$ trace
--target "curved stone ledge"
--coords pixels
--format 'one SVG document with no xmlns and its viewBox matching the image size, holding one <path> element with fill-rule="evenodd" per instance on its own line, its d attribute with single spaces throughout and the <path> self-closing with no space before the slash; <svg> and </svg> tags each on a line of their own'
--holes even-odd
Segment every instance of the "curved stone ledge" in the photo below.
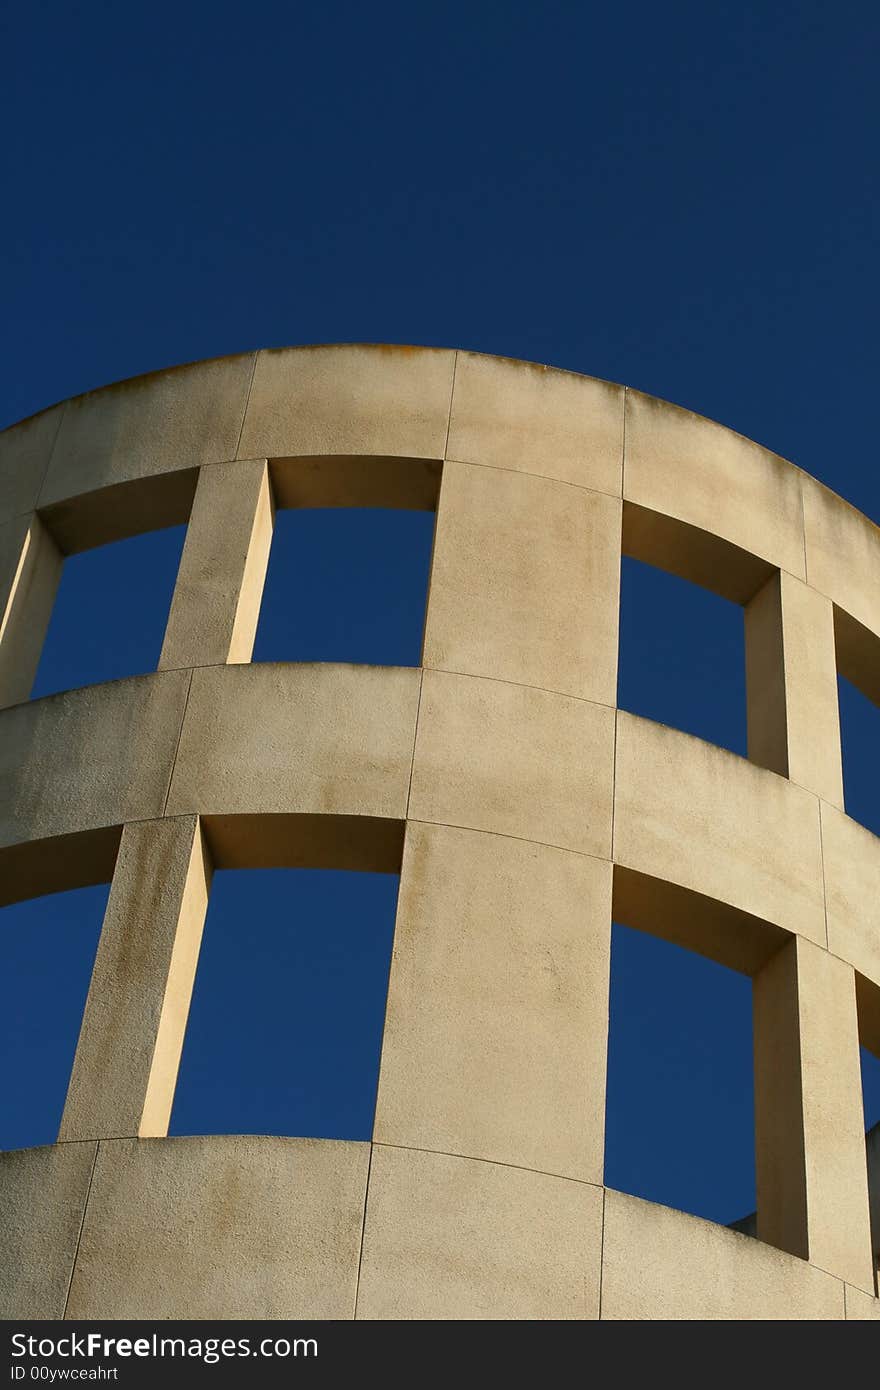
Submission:
<svg viewBox="0 0 880 1390">
<path fill-rule="evenodd" d="M 411 767 L 420 677 L 418 669 L 342 665 L 270 663 L 197 669 L 194 673 L 168 800 L 167 813 L 299 812 L 404 818 Z"/>
<path fill-rule="evenodd" d="M 806 560 L 807 580 L 875 635 L 880 638 L 880 528 L 846 501 L 808 475 L 803 475 Z"/>
<path fill-rule="evenodd" d="M 267 350 L 258 353 L 238 454 L 242 458 L 329 454 L 364 454 L 443 458 L 455 362 L 455 351 L 401 346 L 329 345 L 321 347 Z"/>
<path fill-rule="evenodd" d="M 532 473 L 620 497 L 622 481 L 624 387 L 533 363 L 460 351 L 457 358 L 446 455 L 449 459 Z"/>
<path fill-rule="evenodd" d="M 116 1318 L 291 1318 L 352 1318 L 369 1158 L 368 1144 L 321 1140 L 222 1136 L 205 1138 L 107 1141 L 100 1143 L 65 1314 L 71 1319 Z"/>
<path fill-rule="evenodd" d="M 426 669 L 424 670 L 408 816 L 413 819 L 509 835 L 608 859 L 611 852 L 614 711 L 606 706 L 523 685 Z"/>
<path fill-rule="evenodd" d="M 877 1318 L 877 1300 L 791 1255 L 709 1222 L 596 1185 L 448 1154 L 374 1144 L 355 1142 L 250 1136 L 215 1136 L 158 1140 L 103 1140 L 0 1155 L 0 1194 L 6 1243 L 16 1259 L 0 1276 L 0 1310 L 7 1319 L 234 1318 L 317 1319 L 643 1319 L 828 1320 Z"/>
<path fill-rule="evenodd" d="M 804 1261 L 724 1227 L 608 1189 L 606 1193 L 603 1257 L 602 1318 L 613 1320 L 659 1319 L 730 1320 L 839 1320 L 845 1318 L 843 1283 Z"/>
<path fill-rule="evenodd" d="M 96 490 L 231 459 L 358 455 L 454 460 L 541 475 L 625 498 L 631 504 L 698 528 L 810 583 L 869 630 L 880 637 L 880 529 L 838 496 L 785 460 L 720 424 L 640 392 L 567 371 L 464 351 L 358 344 L 265 350 L 157 371 L 72 398 L 0 432 L 0 522 L 37 508 L 50 511 Z M 624 394 L 626 399 L 626 460 L 623 456 Z"/>
<path fill-rule="evenodd" d="M 804 580 L 805 573 L 800 471 L 785 460 L 731 430 L 681 408 L 628 389 L 626 412 L 625 500 L 706 530 Z"/>
<path fill-rule="evenodd" d="M 20 862 L 5 861 L 24 894 L 39 881 L 25 846 L 40 841 L 49 864 L 53 843 L 64 861 L 62 839 L 156 817 L 194 814 L 233 825 L 255 845 L 261 816 L 276 820 L 275 840 L 286 817 L 300 820 L 296 835 L 324 859 L 319 819 L 352 816 L 480 830 L 610 860 L 637 877 L 614 892 L 634 925 L 646 925 L 642 902 L 688 890 L 673 912 L 696 923 L 685 944 L 696 945 L 707 924 L 696 897 L 733 910 L 724 923 L 718 914 L 710 952 L 751 973 L 784 938 L 754 939 L 746 917 L 824 945 L 827 897 L 828 948 L 880 986 L 880 928 L 873 905 L 880 894 L 880 839 L 830 805 L 821 802 L 787 780 L 695 737 L 626 713 L 550 691 L 440 671 L 314 663 L 266 663 L 163 672 L 73 690 L 0 711 L 0 847 L 21 846 Z M 84 883 L 103 876 L 111 849 L 96 842 L 68 854 L 86 854 Z M 394 831 L 382 859 L 395 856 Z M 612 850 L 612 765 L 615 773 Z M 318 818 L 312 831 L 302 819 Z"/>
<path fill-rule="evenodd" d="M 163 815 L 190 682 L 190 671 L 176 671 L 151 674 L 65 692 L 0 711 L 0 844 L 11 844 Z"/>
<path fill-rule="evenodd" d="M 787 780 L 722 749 L 674 729 L 618 711 L 613 855 L 617 863 L 720 901 L 825 946 L 825 920 L 818 798 Z"/>
<path fill-rule="evenodd" d="M 40 489 L 60 426 L 65 407 L 64 402 L 49 408 L 0 432 L 0 524 L 32 511 L 37 505 Z"/>
<path fill-rule="evenodd" d="M 38 507 L 47 508 L 62 501 L 104 487 L 235 457 L 255 358 L 252 353 L 152 373 L 68 400 L 39 494 Z"/>
<path fill-rule="evenodd" d="M 155 673 L 65 692 L 0 712 L 0 846 L 168 815 L 273 812 L 405 817 L 421 673 L 415 669 L 290 663 L 215 667 Z"/>
<path fill-rule="evenodd" d="M 0 522 L 38 507 L 50 513 L 95 490 L 235 458 L 361 455 L 455 460 L 536 474 L 626 498 L 628 503 L 702 530 L 810 583 L 870 631 L 880 636 L 880 530 L 871 521 L 800 469 L 722 425 L 632 389 L 626 391 L 626 469 L 623 465 L 624 387 L 535 364 L 449 349 L 344 344 L 266 350 L 171 368 L 76 396 L 0 433 Z"/>
<path fill-rule="evenodd" d="M 595 1320 L 599 1314 L 603 1188 L 538 1172 L 443 1154 L 377 1145 L 373 1148 L 357 1306 L 358 1319 L 470 1319 Z"/>
</svg>

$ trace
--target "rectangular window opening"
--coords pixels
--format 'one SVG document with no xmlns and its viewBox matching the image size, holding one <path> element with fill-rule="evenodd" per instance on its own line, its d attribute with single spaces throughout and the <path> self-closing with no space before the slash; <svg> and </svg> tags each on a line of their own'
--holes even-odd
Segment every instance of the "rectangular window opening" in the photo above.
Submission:
<svg viewBox="0 0 880 1390">
<path fill-rule="evenodd" d="M 694 735 L 745 757 L 747 752 L 744 625 L 742 607 L 687 580 L 625 555 L 622 559 L 621 580 L 618 705 L 625 710 Z"/>
<path fill-rule="evenodd" d="M 845 809 L 846 813 L 876 834 L 880 835 L 880 708 L 847 679 L 839 675 L 838 682 Z"/>
<path fill-rule="evenodd" d="M 751 979 L 690 951 L 636 929 L 614 924 L 612 931 L 610 1017 L 606 1119 L 605 1182 L 610 1187 L 722 1224 L 753 1231 L 755 1204 L 754 1107 Z"/>
<path fill-rule="evenodd" d="M 187 527 L 179 525 L 119 540 L 66 557 L 31 696 L 37 698 L 61 691 L 154 671 L 157 667 Z"/>
<path fill-rule="evenodd" d="M 862 1089 L 866 1131 L 876 1128 L 880 1129 L 880 1058 L 863 1045 L 860 1050 L 861 1062 Z"/>
<path fill-rule="evenodd" d="M 214 876 L 169 1132 L 173 1134 L 250 1133 L 355 1140 L 371 1139 L 399 878 L 399 874 L 313 869 L 219 870 Z"/>
<path fill-rule="evenodd" d="M 57 1137 L 109 891 L 109 884 L 60 892 L 0 908 L 0 930 L 4 966 L 0 980 L 0 1052 L 2 1056 L 5 1097 L 0 1126 L 0 1149 L 13 1149 L 54 1143 Z"/>
<path fill-rule="evenodd" d="M 347 662 L 378 665 L 416 666 L 420 665 L 435 519 L 434 511 L 366 507 L 300 507 L 278 511 L 252 660 L 256 661 Z"/>
<path fill-rule="evenodd" d="M 862 1046 L 861 1051 L 861 1067 L 869 1196 L 871 1230 L 875 1270 L 880 1277 L 880 1056 Z"/>
</svg>

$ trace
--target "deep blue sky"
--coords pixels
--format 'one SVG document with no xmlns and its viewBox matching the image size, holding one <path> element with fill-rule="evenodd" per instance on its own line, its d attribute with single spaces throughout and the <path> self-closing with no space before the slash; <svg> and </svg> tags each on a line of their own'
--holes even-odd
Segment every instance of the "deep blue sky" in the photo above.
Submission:
<svg viewBox="0 0 880 1390">
<path fill-rule="evenodd" d="M 880 521 L 880 479 L 873 426 L 878 306 L 877 80 L 880 13 L 869 3 L 598 5 L 580 3 L 374 4 L 160 3 L 143 9 L 105 4 L 8 6 L 0 22 L 5 140 L 0 159 L 10 209 L 0 225 L 0 425 L 94 385 L 186 360 L 285 343 L 364 340 L 456 345 L 534 359 L 628 383 L 716 418 L 796 461 Z M 731 1040 L 749 1029 L 741 990 L 703 1017 L 673 949 L 618 931 L 614 967 L 638 1008 L 613 1012 L 612 1061 L 619 1099 L 609 1134 L 609 1180 L 728 1219 L 749 1204 L 748 1143 L 739 1146 L 747 1070 Z M 742 751 L 741 616 L 721 602 L 633 568 L 627 574 L 621 702 Z M 40 689 L 115 674 L 98 652 L 86 674 L 72 671 L 62 618 L 80 622 L 121 591 L 138 616 L 108 660 L 149 667 L 161 642 L 162 596 L 139 591 L 145 551 L 165 557 L 169 593 L 180 540 L 170 533 L 133 542 L 129 555 L 84 556 L 68 568 Z M 311 635 L 283 595 L 301 594 L 279 548 L 271 582 L 283 598 L 257 649 L 318 657 L 313 638 L 346 595 L 354 660 L 368 637 L 356 618 L 361 582 L 312 583 Z M 845 690 L 848 806 L 878 829 L 878 711 Z M 26 1010 L 15 1032 L 11 1003 L 0 1022 L 36 1071 L 45 1033 Z M 70 923 L 100 911 L 91 890 L 76 911 L 65 898 L 13 911 L 63 914 L 54 940 L 71 939 Z M 668 613 L 703 623 L 706 639 L 688 666 Z M 199 1075 L 198 1049 L 220 1046 L 205 1029 L 188 1041 L 183 1085 Z M 288 921 L 319 921 L 321 892 L 316 877 Z M 219 886 L 211 913 L 235 919 L 235 889 Z M 409 647 L 414 616 L 402 612 L 389 643 Z M 367 551 L 344 536 L 336 553 L 368 566 Z M 45 924 L 29 968 L 45 967 L 51 925 Z M 665 1120 L 678 1151 L 645 1140 Z M 335 552 L 315 543 L 309 576 Z M 413 573 L 424 538 L 412 536 Z M 674 1001 L 664 1014 L 657 980 Z"/>
</svg>

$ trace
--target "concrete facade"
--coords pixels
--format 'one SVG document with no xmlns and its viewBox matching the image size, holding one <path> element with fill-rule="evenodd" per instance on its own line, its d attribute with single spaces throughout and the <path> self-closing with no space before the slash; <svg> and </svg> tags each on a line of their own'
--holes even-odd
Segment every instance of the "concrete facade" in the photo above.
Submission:
<svg viewBox="0 0 880 1390">
<path fill-rule="evenodd" d="M 162 372 L 60 404 L 0 435 L 0 903 L 106 880 L 112 885 L 57 1144 L 0 1155 L 1 1315 L 10 1318 L 869 1319 L 878 1317 L 877 1156 L 868 1170 L 857 1044 L 880 1051 L 880 841 L 843 811 L 836 673 L 880 700 L 880 531 L 795 466 L 716 424 L 628 389 L 548 368 L 442 349 L 339 346 L 261 352 Z M 166 1137 L 213 869 L 275 865 L 400 870 L 400 892 L 372 1143 L 247 1136 Z M 611 918 L 716 958 L 754 979 L 758 1240 L 603 1187 L 603 1160 Z M 250 662 L 277 507 L 322 506 L 422 507 L 438 514 L 420 668 Z M 742 604 L 747 662 L 749 760 L 616 709 L 620 554 L 658 564 Z M 185 520 L 188 529 L 157 672 L 27 701 L 64 557 L 109 540 Z"/>
</svg>

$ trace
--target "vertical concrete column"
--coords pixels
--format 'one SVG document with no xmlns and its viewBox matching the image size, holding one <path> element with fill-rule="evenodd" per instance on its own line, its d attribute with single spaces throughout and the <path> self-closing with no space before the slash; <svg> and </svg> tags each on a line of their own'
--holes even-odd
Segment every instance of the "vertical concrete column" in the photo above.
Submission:
<svg viewBox="0 0 880 1390">
<path fill-rule="evenodd" d="M 758 1238 L 810 1261 L 830 1273 L 871 1293 L 874 1289 L 854 973 L 852 967 L 801 937 L 785 945 L 756 976 L 754 983 L 754 1033 L 757 1194 Z"/>
<path fill-rule="evenodd" d="M 123 832 L 58 1139 L 166 1135 L 200 946 L 212 871 L 197 816 L 129 823 Z"/>
<path fill-rule="evenodd" d="M 0 708 L 27 700 L 35 677 L 64 559 L 54 541 L 35 512 L 0 526 Z"/>
<path fill-rule="evenodd" d="M 622 503 L 619 499 L 544 477 L 446 460 L 442 478 L 426 624 L 423 663 L 426 667 L 529 685 L 614 706 L 616 687 Z"/>
<path fill-rule="evenodd" d="M 843 796 L 833 610 L 831 601 L 786 572 L 776 572 L 745 608 L 748 741 L 748 756 L 753 762 L 784 775 L 842 810 Z"/>
<path fill-rule="evenodd" d="M 208 465 L 201 468 L 159 663 L 159 669 L 231 663 L 247 663 L 251 659 L 275 520 L 267 460 L 246 460 Z"/>
<path fill-rule="evenodd" d="M 406 833 L 374 1130 L 375 1142 L 497 1162 L 602 1184 L 611 920 L 611 862 L 497 834 L 409 822 Z"/>
</svg>

